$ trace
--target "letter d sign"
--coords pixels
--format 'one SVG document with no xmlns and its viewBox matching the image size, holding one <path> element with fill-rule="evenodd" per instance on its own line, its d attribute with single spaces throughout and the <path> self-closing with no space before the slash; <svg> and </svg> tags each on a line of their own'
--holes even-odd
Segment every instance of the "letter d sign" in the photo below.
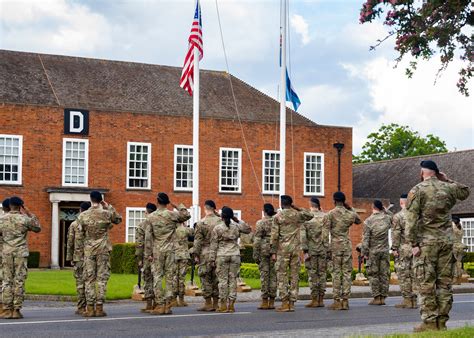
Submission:
<svg viewBox="0 0 474 338">
<path fill-rule="evenodd" d="M 80 109 L 64 109 L 64 133 L 69 134 L 88 135 L 89 127 L 89 111 Z"/>
</svg>

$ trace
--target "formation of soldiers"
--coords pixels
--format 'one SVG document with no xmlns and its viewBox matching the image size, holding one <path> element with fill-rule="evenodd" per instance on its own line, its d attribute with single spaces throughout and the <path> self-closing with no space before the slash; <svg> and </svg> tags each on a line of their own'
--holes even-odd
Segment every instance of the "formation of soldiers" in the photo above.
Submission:
<svg viewBox="0 0 474 338">
<path fill-rule="evenodd" d="M 374 201 L 372 215 L 365 220 L 360 250 L 366 261 L 366 269 L 373 297 L 369 305 L 385 305 L 389 287 L 390 263 L 389 230 L 392 229 L 392 249 L 403 300 L 396 308 L 417 308 L 417 297 L 423 322 L 414 331 L 445 330 L 452 304 L 452 281 L 456 261 L 459 275 L 463 247 L 458 243 L 463 234 L 458 219 L 451 221 L 450 212 L 458 200 L 466 199 L 470 192 L 468 187 L 447 178 L 432 161 L 422 161 L 421 166 L 421 182 L 400 198 L 401 211 L 394 215 L 378 200 Z M 235 217 L 232 209 L 224 206 L 219 214 L 215 202 L 207 199 L 204 208 L 205 216 L 192 227 L 184 225 L 191 217 L 185 205 L 173 205 L 166 193 L 158 193 L 157 204 L 146 204 L 146 218 L 136 229 L 136 255 L 144 280 L 145 312 L 155 315 L 172 314 L 172 307 L 188 305 L 184 302 L 185 280 L 191 253 L 197 266 L 205 302 L 198 311 L 234 312 L 240 261 L 239 239 L 241 234 L 248 234 L 252 231 L 249 225 Z M 336 192 L 333 196 L 335 207 L 327 213 L 322 211 L 318 198 L 311 197 L 308 209 L 297 208 L 288 194 L 280 197 L 281 210 L 277 212 L 271 203 L 263 206 L 264 217 L 256 223 L 253 257 L 259 266 L 261 282 L 261 310 L 275 309 L 275 301 L 278 291 L 281 301 L 278 312 L 293 312 L 297 301 L 301 257 L 308 271 L 312 299 L 305 307 L 324 307 L 328 266 L 332 269 L 333 303 L 328 307 L 332 310 L 348 310 L 352 279 L 352 245 L 349 234 L 350 226 L 362 223 L 355 210 L 348 205 L 344 193 Z M 108 235 L 109 230 L 123 219 L 112 206 L 104 201 L 100 192 L 94 190 L 91 194 L 91 203 L 82 203 L 80 215 L 70 228 L 68 236 L 67 257 L 72 263 L 76 280 L 78 300 L 76 313 L 88 317 L 99 317 L 107 315 L 103 309 L 107 283 L 110 276 L 110 259 L 111 245 Z M 22 318 L 20 311 L 23 299 L 28 251 L 26 236 L 28 231 L 40 232 L 41 228 L 36 218 L 17 196 L 3 201 L 4 215 L 0 217 L 0 242 L 3 246 L 2 254 L 3 285 L 1 317 L 8 319 Z M 189 250 L 189 240 L 193 236 L 195 245 Z"/>
</svg>

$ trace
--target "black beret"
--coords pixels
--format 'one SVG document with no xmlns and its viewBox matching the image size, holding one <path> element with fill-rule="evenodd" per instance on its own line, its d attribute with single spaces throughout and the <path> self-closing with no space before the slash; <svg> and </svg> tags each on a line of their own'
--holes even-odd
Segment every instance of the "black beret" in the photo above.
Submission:
<svg viewBox="0 0 474 338">
<path fill-rule="evenodd" d="M 21 206 L 25 203 L 23 201 L 20 197 L 14 196 L 10 198 L 10 205 L 15 206 Z"/>
<path fill-rule="evenodd" d="M 272 216 L 276 214 L 275 210 L 273 205 L 269 203 L 265 203 L 267 204 L 264 204 L 263 209 L 266 214 L 270 216 Z"/>
<path fill-rule="evenodd" d="M 460 218 L 457 216 L 452 216 L 452 221 L 457 224 L 460 223 Z"/>
<path fill-rule="evenodd" d="M 339 202 L 345 202 L 346 198 L 344 193 L 342 192 L 335 192 L 333 196 L 334 201 Z"/>
<path fill-rule="evenodd" d="M 225 218 L 230 219 L 234 217 L 234 213 L 232 209 L 229 207 L 224 206 L 222 209 L 221 214 L 223 218 Z"/>
<path fill-rule="evenodd" d="M 10 198 L 5 198 L 7 199 L 3 200 L 2 205 L 2 207 L 7 208 L 9 208 L 10 204 Z"/>
<path fill-rule="evenodd" d="M 215 209 L 217 208 L 215 202 L 212 200 L 206 200 L 204 204 L 204 205 L 209 207 Z"/>
<path fill-rule="evenodd" d="M 404 193 L 405 194 L 401 194 L 400 198 L 403 199 L 407 199 L 408 198 L 408 194 Z"/>
<path fill-rule="evenodd" d="M 315 204 L 319 206 L 320 206 L 320 202 L 318 198 L 313 196 L 312 198 L 311 196 L 311 200 L 310 198 L 311 203 Z"/>
<path fill-rule="evenodd" d="M 90 195 L 91 200 L 98 201 L 96 202 L 101 202 L 103 199 L 102 194 L 98 191 L 92 191 L 90 194 Z"/>
<path fill-rule="evenodd" d="M 281 198 L 281 203 L 287 205 L 291 205 L 293 202 L 293 200 L 291 196 L 287 195 L 282 195 Z"/>
<path fill-rule="evenodd" d="M 89 202 L 82 202 L 80 205 L 80 209 L 82 209 L 84 211 L 88 210 L 91 206 L 91 203 Z"/>
<path fill-rule="evenodd" d="M 379 210 L 381 211 L 384 210 L 383 203 L 379 200 L 375 200 L 373 203 L 374 207 Z"/>
<path fill-rule="evenodd" d="M 170 203 L 170 202 L 169 198 L 167 194 L 163 192 L 159 192 L 157 196 L 158 203 L 162 205 L 166 205 Z"/>
<path fill-rule="evenodd" d="M 157 210 L 157 206 L 153 203 L 147 203 L 146 208 L 148 210 L 155 211 Z"/>
<path fill-rule="evenodd" d="M 439 173 L 439 170 L 435 162 L 430 160 L 425 160 L 420 163 L 420 166 L 423 168 L 435 171 L 437 173 Z"/>
</svg>

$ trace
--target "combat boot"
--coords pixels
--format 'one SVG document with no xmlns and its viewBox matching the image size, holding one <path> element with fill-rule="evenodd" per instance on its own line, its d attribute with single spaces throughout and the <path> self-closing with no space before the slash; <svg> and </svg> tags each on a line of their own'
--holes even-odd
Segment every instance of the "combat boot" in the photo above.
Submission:
<svg viewBox="0 0 474 338">
<path fill-rule="evenodd" d="M 216 311 L 220 313 L 224 313 L 228 312 L 227 304 L 226 300 L 221 300 L 220 303 L 220 305 Z"/>
<path fill-rule="evenodd" d="M 4 313 L 6 309 L 4 309 L 3 304 L 0 303 L 0 318 L 3 318 L 4 314 Z"/>
<path fill-rule="evenodd" d="M 235 300 L 229 300 L 229 304 L 227 310 L 227 312 L 232 313 L 236 312 L 235 311 Z"/>
<path fill-rule="evenodd" d="M 324 294 L 320 295 L 318 297 L 318 303 L 317 307 L 325 307 L 324 300 Z"/>
<path fill-rule="evenodd" d="M 165 306 L 164 307 L 164 313 L 165 315 L 169 315 L 172 314 L 172 308 L 171 310 L 172 306 L 172 302 L 168 302 L 170 301 L 166 302 Z"/>
<path fill-rule="evenodd" d="M 412 297 L 411 304 L 411 308 L 413 309 L 417 309 L 418 307 L 417 303 L 417 299 L 415 296 L 413 299 Z"/>
<path fill-rule="evenodd" d="M 274 304 L 275 300 L 274 298 L 270 298 L 268 302 L 268 309 L 271 310 L 275 309 L 275 308 Z"/>
<path fill-rule="evenodd" d="M 3 318 L 6 319 L 12 319 L 13 311 L 14 310 L 9 309 L 5 309 L 7 310 L 4 310 L 3 314 Z"/>
<path fill-rule="evenodd" d="M 368 304 L 369 305 L 381 305 L 381 297 L 379 296 L 377 296 L 373 298 Z"/>
<path fill-rule="evenodd" d="M 173 297 L 171 301 L 169 303 L 170 307 L 177 307 L 178 305 L 177 297 Z"/>
<path fill-rule="evenodd" d="M 20 309 L 14 309 L 12 313 L 11 319 L 19 319 L 23 318 L 23 316 L 20 311 Z"/>
<path fill-rule="evenodd" d="M 149 312 L 152 315 L 164 315 L 165 313 L 165 306 L 162 304 L 156 304 L 153 310 Z"/>
<path fill-rule="evenodd" d="M 262 298 L 262 300 L 260 306 L 259 305 L 258 309 L 263 310 L 267 310 L 269 308 L 268 299 L 266 298 Z"/>
<path fill-rule="evenodd" d="M 438 330 L 442 331 L 446 331 L 447 330 L 446 321 L 444 320 L 437 319 L 437 322 Z"/>
<path fill-rule="evenodd" d="M 294 306 L 295 302 L 294 301 L 290 301 L 289 304 L 289 312 L 294 312 L 295 310 L 295 304 Z"/>
<path fill-rule="evenodd" d="M 219 307 L 219 298 L 217 296 L 212 298 L 212 308 L 214 309 L 210 311 L 217 311 L 217 310 Z"/>
<path fill-rule="evenodd" d="M 289 303 L 287 300 L 283 300 L 281 306 L 276 309 L 277 312 L 290 312 L 290 308 Z"/>
<path fill-rule="evenodd" d="M 85 317 L 95 317 L 95 310 L 93 305 L 87 305 L 86 309 L 83 313 L 82 316 Z"/>
<path fill-rule="evenodd" d="M 107 316 L 106 312 L 103 311 L 103 304 L 96 304 L 95 318 L 96 317 L 103 317 Z"/>
<path fill-rule="evenodd" d="M 436 322 L 432 322 L 426 323 L 424 322 L 414 328 L 414 332 L 418 332 L 433 331 L 437 331 L 438 329 L 438 327 Z"/>
<path fill-rule="evenodd" d="M 153 310 L 153 299 L 149 298 L 150 299 L 146 299 L 146 304 L 145 308 L 141 309 L 140 311 L 143 313 L 147 313 L 152 310 Z"/>
<path fill-rule="evenodd" d="M 207 312 L 211 311 L 215 311 L 215 310 L 212 303 L 210 296 L 209 298 L 205 298 L 205 303 L 202 307 L 198 308 L 198 311 L 203 311 Z"/>
<path fill-rule="evenodd" d="M 382 296 L 379 297 L 380 301 L 380 305 L 386 305 L 385 301 L 386 297 Z"/>
<path fill-rule="evenodd" d="M 75 312 L 76 315 L 81 315 L 86 311 L 85 307 L 82 306 L 78 306 Z"/>
<path fill-rule="evenodd" d="M 310 302 L 304 306 L 307 308 L 311 308 L 318 307 L 319 305 L 319 296 L 315 297 L 312 297 Z"/>
<path fill-rule="evenodd" d="M 349 303 L 348 299 L 343 299 L 342 302 L 341 306 L 341 310 L 349 310 Z"/>
<path fill-rule="evenodd" d="M 187 307 L 188 305 L 189 304 L 185 302 L 184 297 L 185 296 L 179 296 L 178 307 Z"/>
<path fill-rule="evenodd" d="M 332 303 L 328 308 L 328 309 L 333 310 L 342 310 L 342 304 L 340 300 L 338 299 L 334 299 L 333 305 Z"/>
<path fill-rule="evenodd" d="M 395 307 L 396 308 L 412 308 L 412 299 L 410 298 L 403 298 L 402 302 L 400 304 L 396 304 Z"/>
</svg>

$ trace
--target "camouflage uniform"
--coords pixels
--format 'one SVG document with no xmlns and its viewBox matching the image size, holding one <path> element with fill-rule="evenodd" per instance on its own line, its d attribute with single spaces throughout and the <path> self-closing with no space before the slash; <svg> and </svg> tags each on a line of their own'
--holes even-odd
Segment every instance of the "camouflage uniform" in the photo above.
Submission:
<svg viewBox="0 0 474 338">
<path fill-rule="evenodd" d="M 253 245 L 253 258 L 258 264 L 260 273 L 261 287 L 261 299 L 276 298 L 277 286 L 277 279 L 276 275 L 275 264 L 271 257 L 270 249 L 271 231 L 273 221 L 273 217 L 267 217 L 267 216 L 257 222 Z"/>
<path fill-rule="evenodd" d="M 82 234 L 84 242 L 84 268 L 83 275 L 85 280 L 86 300 L 88 306 L 94 306 L 95 304 L 102 305 L 105 300 L 107 283 L 110 277 L 110 253 L 112 249 L 108 233 L 114 224 L 118 224 L 122 221 L 122 217 L 118 214 L 114 208 L 109 204 L 106 210 L 101 205 L 93 206 L 79 215 L 77 219 L 78 226 L 82 229 Z"/>
<path fill-rule="evenodd" d="M 84 239 L 82 235 L 81 236 L 82 231 L 76 220 L 71 225 L 69 229 L 67 240 L 67 247 L 66 260 L 74 262 L 74 277 L 76 281 L 77 303 L 77 307 L 80 309 L 86 307 L 85 286 L 84 278 L 83 274 L 84 266 Z"/>
<path fill-rule="evenodd" d="M 206 299 L 213 297 L 217 298 L 219 293 L 218 288 L 218 280 L 216 274 L 216 269 L 210 265 L 208 259 L 210 242 L 213 229 L 221 220 L 221 218 L 214 214 L 206 216 L 198 222 L 195 228 L 194 250 L 194 254 L 199 257 L 198 275 L 200 277 L 203 296 Z"/>
<path fill-rule="evenodd" d="M 417 295 L 415 291 L 416 287 L 413 265 L 413 258 L 411 246 L 406 236 L 406 220 L 407 212 L 404 207 L 401 211 L 394 215 L 392 222 L 392 250 L 397 251 L 399 255 L 396 259 L 396 270 L 401 291 L 403 298 L 415 300 Z"/>
<path fill-rule="evenodd" d="M 143 282 L 144 298 L 147 300 L 154 299 L 153 282 L 153 275 L 151 269 L 152 264 L 147 257 L 144 257 L 145 237 L 146 230 L 145 227 L 146 223 L 143 221 L 136 227 L 136 248 L 135 255 L 138 261 L 142 261 L 142 270 Z"/>
<path fill-rule="evenodd" d="M 277 258 L 276 265 L 278 287 L 280 296 L 283 302 L 296 302 L 298 297 L 298 288 L 300 265 L 300 259 L 299 255 L 300 249 L 300 230 L 302 223 L 313 219 L 313 214 L 307 210 L 298 211 L 294 209 L 283 209 L 274 216 L 271 234 L 271 253 L 276 254 Z"/>
<path fill-rule="evenodd" d="M 455 265 L 455 269 L 454 276 L 457 279 L 461 277 L 463 272 L 462 267 L 462 260 L 464 256 L 466 245 L 464 245 L 462 241 L 463 237 L 463 231 L 462 226 L 460 230 L 456 225 L 453 225 L 454 242 L 453 247 L 454 256 L 456 261 Z"/>
<path fill-rule="evenodd" d="M 145 221 L 145 226 L 146 232 L 145 237 L 150 239 L 146 241 L 145 252 L 145 257 L 153 256 L 152 268 L 155 303 L 160 307 L 171 301 L 173 297 L 173 289 L 175 280 L 176 272 L 175 256 L 176 244 L 175 236 L 177 227 L 182 223 L 190 219 L 190 215 L 186 208 L 180 208 L 179 211 L 171 211 L 165 208 L 160 208 L 149 215 Z M 163 277 L 165 280 L 165 287 L 163 290 Z"/>
<path fill-rule="evenodd" d="M 375 212 L 365 220 L 363 232 L 363 238 L 361 251 L 364 256 L 368 257 L 366 264 L 366 268 L 370 284 L 373 297 L 387 297 L 389 288 L 390 264 L 389 242 L 388 237 L 389 231 L 391 227 L 391 220 L 392 216 L 383 211 Z"/>
<path fill-rule="evenodd" d="M 438 324 L 442 329 L 448 320 L 453 301 L 452 282 L 454 265 L 453 248 L 453 231 L 449 213 L 458 200 L 465 200 L 469 195 L 469 187 L 452 181 L 444 182 L 435 177 L 430 177 L 417 185 L 409 192 L 407 204 L 407 236 L 412 246 L 420 246 L 421 254 L 414 258 L 415 275 L 419 284 L 420 307 L 421 318 L 425 324 Z"/>
<path fill-rule="evenodd" d="M 302 250 L 309 255 L 309 259 L 304 263 L 307 267 L 310 281 L 311 295 L 313 299 L 319 296 L 324 296 L 326 289 L 326 281 L 327 277 L 326 273 L 327 263 L 327 255 L 329 243 L 329 228 L 328 219 L 325 213 L 317 209 L 316 211 L 312 211 L 313 217 L 311 220 L 304 223 L 301 233 Z"/>
<path fill-rule="evenodd" d="M 176 296 L 183 297 L 185 293 L 185 280 L 190 259 L 190 255 L 188 243 L 188 237 L 194 235 L 194 229 L 181 224 L 176 230 L 176 239 L 177 247 L 175 251 L 176 273 L 177 271 L 176 277 L 174 293 Z"/>
<path fill-rule="evenodd" d="M 361 222 L 359 217 L 353 209 L 349 210 L 342 205 L 338 205 L 328 213 L 329 225 L 329 230 L 331 237 L 331 241 L 330 248 L 332 256 L 333 274 L 333 298 L 337 301 L 349 298 L 351 290 L 352 274 L 352 244 L 349 235 L 349 228 L 354 224 L 360 224 Z"/>
<path fill-rule="evenodd" d="M 241 220 L 239 223 L 231 222 L 228 227 L 222 220 L 213 228 L 209 252 L 209 261 L 216 264 L 216 271 L 218 279 L 219 297 L 220 301 L 235 301 L 237 294 L 237 277 L 240 267 L 240 248 L 238 242 L 241 233 L 251 233 L 251 227 Z"/>
<path fill-rule="evenodd" d="M 27 276 L 27 259 L 29 255 L 29 251 L 27 241 L 27 232 L 32 231 L 38 233 L 41 229 L 38 219 L 33 215 L 29 217 L 17 211 L 11 211 L 0 218 L 0 231 L 3 237 L 3 303 L 4 309 L 13 310 L 21 310 L 24 299 L 24 286 Z"/>
</svg>

